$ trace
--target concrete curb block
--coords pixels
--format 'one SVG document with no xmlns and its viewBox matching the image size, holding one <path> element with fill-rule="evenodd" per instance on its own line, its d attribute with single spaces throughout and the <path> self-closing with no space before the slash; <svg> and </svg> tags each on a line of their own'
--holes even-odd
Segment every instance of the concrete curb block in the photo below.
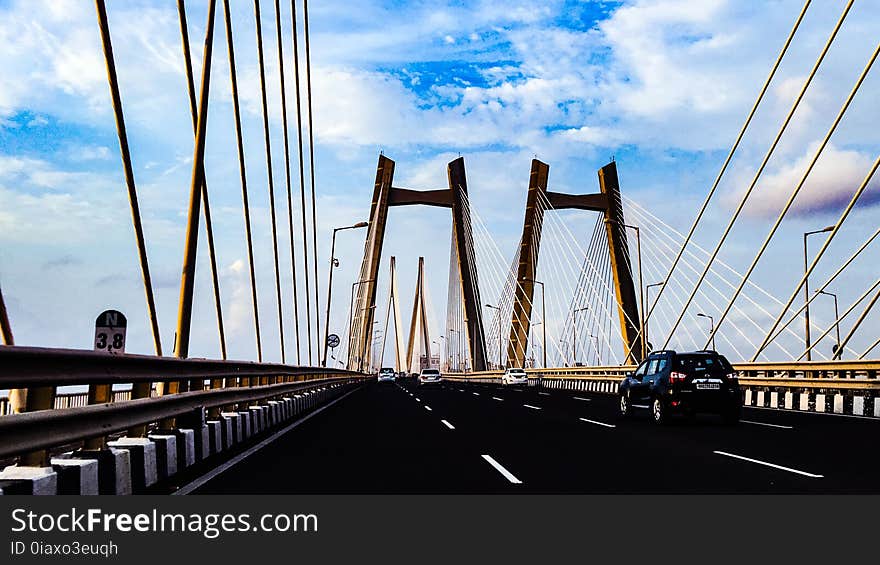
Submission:
<svg viewBox="0 0 880 565">
<path fill-rule="evenodd" d="M 153 434 L 148 436 L 148 439 L 154 442 L 156 450 L 156 456 L 157 476 L 160 481 L 176 474 L 178 468 L 177 463 L 178 452 L 177 449 L 177 436 L 170 434 Z"/>
<path fill-rule="evenodd" d="M 0 490 L 4 495 L 11 494 L 54 495 L 58 493 L 58 474 L 50 467 L 28 467 L 8 466 L 0 472 Z"/>
<path fill-rule="evenodd" d="M 139 492 L 156 483 L 157 479 L 156 444 L 147 438 L 135 438 L 123 437 L 117 440 L 107 443 L 108 447 L 123 450 L 128 450 L 130 454 L 132 490 Z"/>
<path fill-rule="evenodd" d="M 57 493 L 64 495 L 99 495 L 98 462 L 93 460 L 70 458 L 70 453 L 51 459 L 50 464 L 58 476 Z"/>
</svg>

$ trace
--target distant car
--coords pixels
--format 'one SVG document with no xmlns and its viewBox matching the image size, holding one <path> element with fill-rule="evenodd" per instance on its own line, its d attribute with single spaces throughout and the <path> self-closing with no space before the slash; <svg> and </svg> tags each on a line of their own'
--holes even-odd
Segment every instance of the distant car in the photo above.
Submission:
<svg viewBox="0 0 880 565">
<path fill-rule="evenodd" d="M 441 381 L 441 375 L 438 369 L 427 368 L 422 370 L 418 377 L 418 382 L 420 386 L 423 385 L 439 384 Z"/>
<path fill-rule="evenodd" d="M 526 385 L 528 382 L 528 378 L 524 369 L 520 368 L 507 368 L 502 377 L 502 385 L 506 386 L 509 385 Z"/>
<path fill-rule="evenodd" d="M 393 368 L 389 368 L 385 367 L 380 369 L 378 373 L 378 379 L 377 379 L 379 383 L 386 382 L 395 382 L 396 374 Z"/>
<path fill-rule="evenodd" d="M 725 422 L 733 424 L 739 422 L 742 406 L 742 397 L 736 372 L 726 358 L 714 351 L 680 352 L 666 350 L 653 353 L 619 384 L 619 411 L 622 416 L 630 416 L 635 408 L 649 408 L 654 423 L 661 424 L 667 422 L 672 414 L 678 413 L 692 416 L 700 411 L 719 414 Z"/>
</svg>

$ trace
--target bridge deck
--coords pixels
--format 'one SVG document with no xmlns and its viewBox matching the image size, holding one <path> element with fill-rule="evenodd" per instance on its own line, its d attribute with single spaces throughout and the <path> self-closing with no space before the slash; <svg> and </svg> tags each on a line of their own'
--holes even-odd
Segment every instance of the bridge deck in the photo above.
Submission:
<svg viewBox="0 0 880 565">
<path fill-rule="evenodd" d="M 369 383 L 201 486 L 195 493 L 482 493 L 525 492 L 558 493 L 880 493 L 874 470 L 880 465 L 880 454 L 874 449 L 880 421 L 837 416 L 745 409 L 742 424 L 731 428 L 708 416 L 659 428 L 650 423 L 647 413 L 623 422 L 617 416 L 614 396 L 561 391 L 513 390 L 494 385 L 445 383 L 442 388 L 423 390 L 411 383 L 400 385 Z M 505 472 L 522 483 L 511 483 Z M 499 468 L 482 456 L 489 455 Z M 822 476 L 815 478 L 795 471 Z"/>
</svg>

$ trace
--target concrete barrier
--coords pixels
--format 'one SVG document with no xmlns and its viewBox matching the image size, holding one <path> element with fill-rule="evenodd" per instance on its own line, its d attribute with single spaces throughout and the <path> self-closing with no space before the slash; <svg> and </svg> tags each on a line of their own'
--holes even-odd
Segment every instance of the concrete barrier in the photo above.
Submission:
<svg viewBox="0 0 880 565">
<path fill-rule="evenodd" d="M 163 480 L 177 473 L 178 467 L 177 436 L 170 434 L 152 434 L 147 437 L 155 444 L 156 452 L 157 479 Z"/>
<path fill-rule="evenodd" d="M 99 495 L 98 463 L 94 460 L 70 458 L 71 453 L 51 459 L 50 463 L 53 469 L 57 474 L 57 493 L 65 495 Z"/>
<path fill-rule="evenodd" d="M 122 450 L 126 450 L 130 453 L 131 485 L 133 491 L 139 492 L 156 483 L 157 479 L 157 468 L 155 443 L 147 438 L 135 438 L 123 437 L 117 440 L 107 443 L 108 447 Z"/>
<path fill-rule="evenodd" d="M 0 491 L 5 495 L 10 494 L 53 495 L 58 493 L 58 474 L 50 467 L 27 467 L 9 466 L 0 471 Z"/>
</svg>

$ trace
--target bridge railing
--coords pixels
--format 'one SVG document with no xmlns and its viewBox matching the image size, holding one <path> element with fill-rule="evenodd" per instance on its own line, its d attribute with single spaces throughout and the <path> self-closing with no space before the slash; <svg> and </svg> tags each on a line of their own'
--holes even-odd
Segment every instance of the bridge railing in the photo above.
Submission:
<svg viewBox="0 0 880 565">
<path fill-rule="evenodd" d="M 56 394 L 53 409 L 16 414 L 8 414 L 8 398 L 2 404 L 4 414 L 0 419 L 0 458 L 70 444 L 173 418 L 196 415 L 203 421 L 207 410 L 268 401 L 330 384 L 346 383 L 362 379 L 364 375 L 344 370 L 265 363 L 168 358 L 138 355 L 108 355 L 90 351 L 25 347 L 0 347 L 0 389 L 95 385 L 130 385 L 134 383 L 184 381 L 195 382 L 194 390 L 157 397 L 154 389 L 150 398 L 131 400 L 131 390 L 116 390 L 110 403 L 88 405 L 88 393 Z"/>
<path fill-rule="evenodd" d="M 765 408 L 880 417 L 880 361 L 841 361 L 739 363 L 733 365 L 739 376 L 744 405 Z M 625 375 L 635 369 L 634 365 L 612 366 L 571 367 L 538 369 L 526 369 L 530 385 L 579 391 L 591 391 L 616 395 L 618 385 Z M 500 383 L 503 370 L 467 373 L 446 373 L 443 377 L 453 380 Z"/>
</svg>

